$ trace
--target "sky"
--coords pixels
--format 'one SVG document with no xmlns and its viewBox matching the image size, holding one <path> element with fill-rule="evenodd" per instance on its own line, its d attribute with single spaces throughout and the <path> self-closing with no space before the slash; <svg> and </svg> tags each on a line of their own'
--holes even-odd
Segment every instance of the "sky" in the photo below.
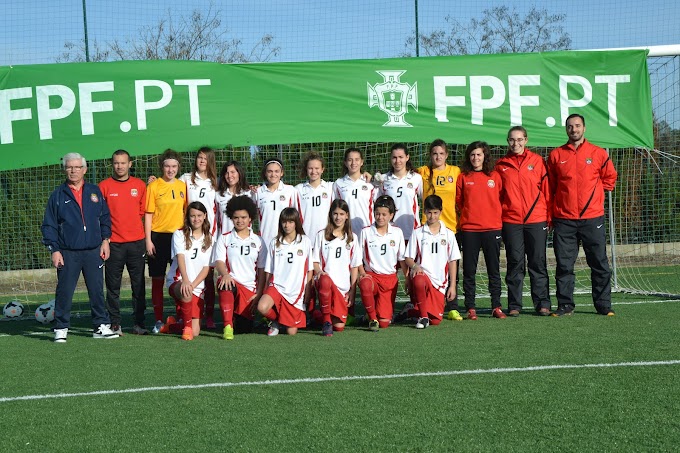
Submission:
<svg viewBox="0 0 680 453">
<path fill-rule="evenodd" d="M 404 53 L 406 37 L 414 35 L 416 0 L 296 0 L 211 0 L 158 0 L 154 2 L 118 0 L 86 0 L 90 42 L 106 43 L 115 40 L 135 39 L 143 27 L 157 23 L 160 17 L 167 17 L 168 12 L 177 20 L 197 9 L 205 11 L 212 6 L 230 30 L 230 37 L 241 39 L 245 50 L 249 50 L 263 34 L 271 34 L 282 51 L 271 61 L 299 61 L 397 57 Z M 680 2 L 673 0 L 647 0 L 561 1 L 545 0 L 538 6 L 554 14 L 565 14 L 564 27 L 571 37 L 573 49 L 586 49 L 675 44 L 680 44 Z M 65 42 L 77 42 L 83 38 L 82 0 L 0 0 L 4 13 L 0 19 L 0 65 L 51 63 L 62 53 Z M 421 33 L 427 33 L 446 26 L 445 17 L 449 16 L 463 23 L 474 17 L 481 18 L 483 9 L 501 5 L 515 7 L 521 14 L 538 2 L 518 0 L 499 1 L 443 0 L 418 0 L 418 21 Z"/>
</svg>

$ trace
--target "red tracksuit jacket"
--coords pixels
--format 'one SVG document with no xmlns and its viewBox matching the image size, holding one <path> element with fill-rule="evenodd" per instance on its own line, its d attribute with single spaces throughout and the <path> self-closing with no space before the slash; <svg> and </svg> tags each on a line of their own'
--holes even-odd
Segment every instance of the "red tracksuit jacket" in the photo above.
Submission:
<svg viewBox="0 0 680 453">
<path fill-rule="evenodd" d="M 609 156 L 605 150 L 585 140 L 577 150 L 568 143 L 551 151 L 548 160 L 548 169 L 550 189 L 552 197 L 553 207 L 552 218 L 573 220 L 597 218 L 604 215 L 604 191 L 610 191 L 614 189 L 617 178 L 617 173 Z"/>
<path fill-rule="evenodd" d="M 500 195 L 502 188 L 502 181 L 500 175 L 494 170 L 488 176 L 480 171 L 472 171 L 466 174 L 462 173 L 458 176 L 456 183 L 456 205 L 460 213 L 459 228 L 463 231 L 483 231 L 500 230 L 502 226 L 502 211 L 500 199 Z"/>
<path fill-rule="evenodd" d="M 517 224 L 529 224 L 550 221 L 550 191 L 546 163 L 540 155 L 525 149 L 522 158 L 518 159 L 516 155 L 510 153 L 498 160 L 495 168 L 502 180 L 501 202 L 502 208 L 502 219 L 504 223 Z"/>
</svg>

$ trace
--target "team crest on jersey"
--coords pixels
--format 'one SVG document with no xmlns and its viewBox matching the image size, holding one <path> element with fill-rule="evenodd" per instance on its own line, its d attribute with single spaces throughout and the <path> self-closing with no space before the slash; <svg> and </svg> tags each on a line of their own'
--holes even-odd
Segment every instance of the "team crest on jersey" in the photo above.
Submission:
<svg viewBox="0 0 680 453">
<path fill-rule="evenodd" d="M 328 197 L 328 194 L 325 192 L 322 193 L 322 198 L 325 199 L 329 198 Z"/>
<path fill-rule="evenodd" d="M 491 179 L 490 178 L 487 182 L 487 186 L 490 188 L 494 188 L 495 186 L 495 181 Z"/>
<path fill-rule="evenodd" d="M 533 171 L 534 167 L 533 165 L 530 165 L 527 167 L 529 171 Z"/>
<path fill-rule="evenodd" d="M 280 201 L 285 201 L 285 196 L 283 195 L 282 194 L 279 198 Z"/>
<path fill-rule="evenodd" d="M 442 246 L 445 246 L 447 243 L 446 239 L 441 239 L 440 243 L 441 243 Z"/>
<path fill-rule="evenodd" d="M 592 164 L 592 159 L 590 158 L 586 158 L 585 162 L 589 165 Z"/>
<path fill-rule="evenodd" d="M 362 186 L 362 190 L 368 190 L 368 186 L 364 185 Z"/>
<path fill-rule="evenodd" d="M 131 188 L 130 195 L 133 197 L 137 197 L 138 195 L 138 190 L 134 188 L 132 190 Z"/>
<path fill-rule="evenodd" d="M 351 244 L 346 244 L 345 248 L 348 250 L 352 249 L 351 248 Z"/>
<path fill-rule="evenodd" d="M 413 184 L 409 182 L 407 185 L 408 190 L 409 189 L 412 189 L 413 188 Z"/>
<path fill-rule="evenodd" d="M 184 192 L 180 192 L 180 197 L 183 199 L 185 197 Z"/>
<path fill-rule="evenodd" d="M 249 245 L 253 248 L 256 248 L 256 244 L 253 242 Z"/>
<path fill-rule="evenodd" d="M 303 255 L 303 251 L 300 249 L 298 249 L 297 252 L 297 256 L 301 256 Z"/>
<path fill-rule="evenodd" d="M 454 181 L 453 177 L 451 176 L 449 176 L 447 180 L 448 180 L 449 183 L 453 183 Z"/>
<path fill-rule="evenodd" d="M 94 193 L 92 193 L 90 197 L 91 201 L 95 203 L 98 203 L 99 199 L 97 195 Z"/>
<path fill-rule="evenodd" d="M 396 245 L 395 241 L 393 240 L 390 241 L 390 246 L 393 247 Z"/>
</svg>

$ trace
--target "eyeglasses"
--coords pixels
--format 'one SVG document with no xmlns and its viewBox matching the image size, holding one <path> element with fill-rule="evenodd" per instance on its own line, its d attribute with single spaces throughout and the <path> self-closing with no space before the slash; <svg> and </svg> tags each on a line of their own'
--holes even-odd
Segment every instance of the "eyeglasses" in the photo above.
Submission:
<svg viewBox="0 0 680 453">
<path fill-rule="evenodd" d="M 80 171 L 85 167 L 83 166 L 68 166 L 64 168 L 66 169 L 64 170 L 69 171 Z"/>
<path fill-rule="evenodd" d="M 511 144 L 517 143 L 519 144 L 524 143 L 526 139 L 524 138 L 514 139 L 511 138 L 507 139 L 508 143 Z"/>
</svg>

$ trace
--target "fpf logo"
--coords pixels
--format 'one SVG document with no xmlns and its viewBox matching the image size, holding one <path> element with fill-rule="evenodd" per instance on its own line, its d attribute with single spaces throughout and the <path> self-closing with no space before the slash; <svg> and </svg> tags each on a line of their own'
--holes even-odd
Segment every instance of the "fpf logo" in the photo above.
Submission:
<svg viewBox="0 0 680 453">
<path fill-rule="evenodd" d="M 408 113 L 408 105 L 412 106 L 418 112 L 417 82 L 412 85 L 400 81 L 400 77 L 407 71 L 403 70 L 382 70 L 384 71 L 375 71 L 382 76 L 385 81 L 372 85 L 367 82 L 368 94 L 368 104 L 369 108 L 376 106 L 388 115 L 388 121 L 382 125 L 385 127 L 413 127 L 404 118 L 405 114 Z"/>
</svg>

